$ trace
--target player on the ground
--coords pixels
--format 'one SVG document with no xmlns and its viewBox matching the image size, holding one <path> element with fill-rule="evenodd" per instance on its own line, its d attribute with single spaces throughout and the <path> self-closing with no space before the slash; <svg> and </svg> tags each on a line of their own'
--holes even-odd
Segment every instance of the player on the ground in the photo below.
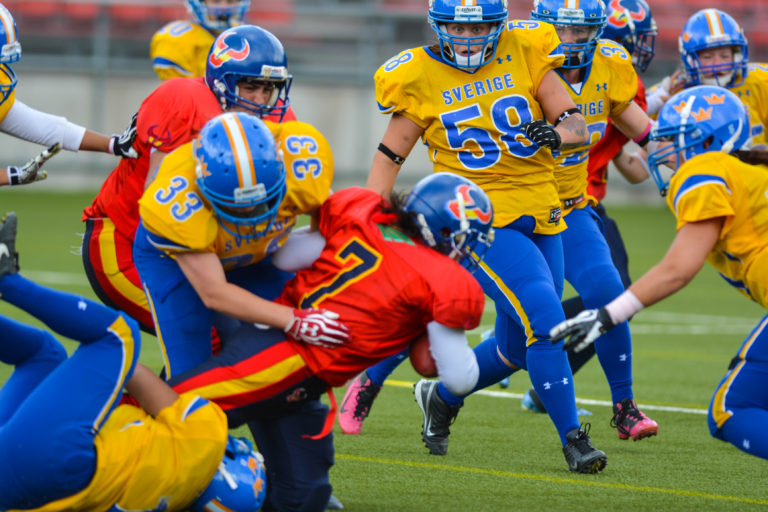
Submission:
<svg viewBox="0 0 768 512">
<path fill-rule="evenodd" d="M 579 349 L 637 313 L 679 290 L 691 281 L 707 260 L 737 291 L 768 308 L 768 277 L 765 272 L 768 262 L 768 176 L 764 167 L 746 164 L 738 158 L 768 162 L 764 151 L 760 160 L 752 151 L 742 151 L 750 148 L 750 121 L 745 107 L 735 94 L 716 86 L 695 86 L 675 94 L 660 111 L 658 123 L 651 136 L 662 145 L 648 156 L 653 178 L 677 220 L 677 235 L 663 259 L 618 297 L 599 309 L 588 310 L 553 328 L 552 340 L 568 339 L 566 343 Z M 728 372 L 717 387 L 709 407 L 708 424 L 712 435 L 758 457 L 768 459 L 768 442 L 763 427 L 768 421 L 768 399 L 764 378 L 768 371 L 768 315 L 746 339 L 731 362 Z M 675 171 L 670 180 L 661 169 L 663 165 Z"/>
<path fill-rule="evenodd" d="M 260 509 L 266 494 L 265 470 L 260 458 L 247 441 L 227 436 L 227 417 L 217 405 L 194 394 L 178 394 L 139 362 L 140 334 L 135 320 L 89 299 L 40 286 L 19 274 L 15 245 L 17 218 L 13 212 L 0 219 L 0 298 L 40 320 L 58 334 L 81 343 L 71 356 L 49 331 L 0 316 L 0 361 L 15 368 L 0 392 L 0 446 L 3 454 L 0 466 L 0 509 L 5 511 L 118 510 L 226 510 L 254 512 Z M 142 406 L 117 405 L 124 386 Z"/>
</svg>

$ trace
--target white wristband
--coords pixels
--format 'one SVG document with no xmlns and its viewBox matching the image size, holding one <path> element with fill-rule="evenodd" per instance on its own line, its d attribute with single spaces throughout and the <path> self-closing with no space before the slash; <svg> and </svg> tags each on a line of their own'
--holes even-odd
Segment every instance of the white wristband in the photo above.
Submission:
<svg viewBox="0 0 768 512">
<path fill-rule="evenodd" d="M 643 309 L 644 305 L 639 300 L 630 290 L 627 290 L 607 305 L 604 307 L 615 326 L 622 323 L 630 318 Z"/>
</svg>

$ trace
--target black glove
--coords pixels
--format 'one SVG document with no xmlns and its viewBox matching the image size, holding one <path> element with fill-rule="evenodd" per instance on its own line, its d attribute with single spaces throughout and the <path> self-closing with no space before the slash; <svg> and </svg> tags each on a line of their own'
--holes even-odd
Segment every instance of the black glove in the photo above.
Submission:
<svg viewBox="0 0 768 512">
<path fill-rule="evenodd" d="M 138 153 L 133 147 L 133 143 L 136 137 L 137 113 L 133 115 L 130 124 L 122 134 L 115 134 L 110 138 L 109 147 L 109 152 L 119 157 L 131 158 L 133 159 L 138 158 Z"/>
<path fill-rule="evenodd" d="M 545 120 L 538 120 L 525 123 L 520 127 L 528 139 L 540 146 L 546 146 L 552 149 L 556 149 L 560 147 L 561 143 L 561 138 L 553 126 L 548 124 Z"/>
<path fill-rule="evenodd" d="M 53 156 L 60 151 L 60 144 L 56 143 L 43 151 L 21 167 L 9 166 L 7 168 L 8 181 L 9 185 L 21 185 L 31 183 L 45 179 L 47 175 L 46 171 L 40 171 L 40 167 Z"/>
<path fill-rule="evenodd" d="M 565 320 L 550 330 L 551 343 L 556 343 L 562 339 L 568 338 L 563 345 L 565 350 L 573 346 L 575 352 L 579 352 L 595 341 L 598 337 L 615 326 L 605 308 L 584 310 L 575 317 Z"/>
</svg>

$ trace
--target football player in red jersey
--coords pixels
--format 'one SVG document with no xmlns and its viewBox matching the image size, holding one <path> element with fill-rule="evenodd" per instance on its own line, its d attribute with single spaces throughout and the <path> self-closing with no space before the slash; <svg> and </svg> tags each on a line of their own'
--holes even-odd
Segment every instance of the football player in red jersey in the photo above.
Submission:
<svg viewBox="0 0 768 512">
<path fill-rule="evenodd" d="M 296 119 L 287 101 L 292 78 L 287 71 L 287 61 L 282 44 L 268 31 L 252 25 L 241 25 L 221 33 L 209 52 L 206 76 L 198 78 L 178 78 L 163 83 L 143 101 L 137 115 L 135 147 L 139 155 L 137 160 L 123 159 L 108 177 L 91 205 L 84 210 L 82 218 L 86 223 L 82 254 L 85 270 L 94 291 L 104 303 L 127 313 L 138 320 L 144 332 L 154 333 L 154 326 L 145 294 L 133 262 L 132 245 L 139 219 L 138 201 L 151 179 L 150 169 L 156 169 L 165 155 L 196 136 L 207 121 L 226 110 L 252 112 L 266 119 L 276 121 Z"/>
<path fill-rule="evenodd" d="M 332 426 L 335 412 L 320 403 L 319 397 L 329 388 L 340 386 L 369 366 L 408 347 L 412 341 L 428 333 L 431 352 L 444 385 L 460 395 L 471 390 L 477 382 L 479 366 L 463 331 L 477 327 L 483 313 L 484 295 L 478 283 L 463 266 L 475 266 L 493 240 L 493 211 L 489 198 L 477 185 L 453 173 L 435 173 L 421 180 L 407 197 L 395 193 L 388 203 L 377 192 L 353 187 L 331 194 L 318 211 L 318 231 L 296 231 L 274 258 L 275 265 L 297 272 L 276 302 L 296 308 L 321 308 L 335 311 L 350 329 L 349 342 L 326 346 L 289 340 L 283 331 L 244 324 L 224 345 L 221 352 L 206 363 L 172 378 L 170 382 L 178 392 L 193 392 L 218 403 L 225 411 L 232 428 L 247 421 L 264 456 L 269 484 L 266 507 L 270 510 L 323 510 L 331 491 L 328 472 L 333 462 Z"/>
</svg>

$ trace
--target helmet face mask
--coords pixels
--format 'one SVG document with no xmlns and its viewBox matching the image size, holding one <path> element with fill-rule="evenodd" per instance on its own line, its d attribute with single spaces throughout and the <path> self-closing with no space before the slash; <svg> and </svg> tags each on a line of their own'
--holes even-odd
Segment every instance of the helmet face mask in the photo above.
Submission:
<svg viewBox="0 0 768 512">
<path fill-rule="evenodd" d="M 266 235 L 274 222 L 286 190 L 286 173 L 282 159 L 276 148 L 272 132 L 256 117 L 246 113 L 227 113 L 216 117 L 207 123 L 195 141 L 193 150 L 196 162 L 197 184 L 202 194 L 214 210 L 220 225 L 237 239 L 257 239 Z"/>
<path fill-rule="evenodd" d="M 266 471 L 262 456 L 254 450 L 250 441 L 245 438 L 236 438 L 229 436 L 224 456 L 217 471 L 208 486 L 196 500 L 192 503 L 190 508 L 196 512 L 210 512 L 223 510 L 242 511 L 255 511 L 260 510 L 266 498 Z"/>
<path fill-rule="evenodd" d="M 678 40 L 679 49 L 686 73 L 686 85 L 717 85 L 723 87 L 735 87 L 743 83 L 748 73 L 748 50 L 747 41 L 742 29 L 736 21 L 728 14 L 717 9 L 703 9 L 691 16 L 685 25 Z M 733 49 L 731 61 L 713 65 L 702 63 L 700 52 L 713 49 L 728 47 Z"/>
<path fill-rule="evenodd" d="M 234 3 L 228 4 L 210 4 L 205 0 L 186 0 L 187 9 L 193 17 L 195 22 L 211 32 L 218 33 L 234 26 L 240 25 L 246 21 L 248 12 L 250 5 L 250 0 L 238 0 Z"/>
<path fill-rule="evenodd" d="M 570 8 L 566 6 L 565 0 L 535 0 L 533 9 L 531 13 L 531 19 L 554 25 L 561 39 L 567 31 L 583 33 L 575 42 L 561 43 L 561 47 L 566 55 L 566 61 L 561 67 L 565 69 L 583 68 L 591 64 L 598 41 L 602 34 L 607 18 L 604 3 L 600 0 L 581 0 L 578 4 L 578 8 Z"/>
<path fill-rule="evenodd" d="M 613 40 L 624 46 L 631 54 L 633 63 L 639 71 L 644 72 L 655 55 L 655 41 L 657 34 L 657 26 L 646 0 L 610 0 L 607 4 L 607 22 L 602 37 Z"/>
<path fill-rule="evenodd" d="M 672 162 L 675 171 L 686 161 L 697 155 L 714 151 L 729 153 L 741 149 L 748 149 L 751 145 L 749 116 L 743 104 L 736 95 L 721 87 L 702 85 L 683 90 L 672 96 L 662 108 L 659 114 L 658 124 L 651 131 L 650 138 L 654 141 L 660 141 L 658 149 L 649 152 L 648 161 L 652 176 L 662 195 L 665 195 L 669 185 L 669 179 L 660 167 L 667 166 Z"/>
<path fill-rule="evenodd" d="M 473 72 L 494 58 L 498 39 L 505 26 L 508 17 L 507 0 L 478 0 L 471 6 L 466 5 L 460 0 L 430 0 L 428 14 L 428 24 L 436 33 L 439 39 L 441 56 L 445 62 L 464 71 Z M 457 35 L 449 28 L 453 24 L 467 25 L 469 29 L 476 24 L 489 24 L 489 30 L 484 34 Z"/>
<path fill-rule="evenodd" d="M 403 209 L 413 217 L 420 231 L 422 241 L 427 245 L 461 263 L 465 268 L 472 269 L 478 265 L 493 241 L 494 234 L 492 226 L 493 216 L 493 208 L 485 192 L 466 178 L 447 172 L 440 172 L 428 176 L 419 181 L 407 197 Z"/>
<path fill-rule="evenodd" d="M 262 117 L 275 115 L 282 119 L 289 106 L 289 92 L 293 77 L 288 73 L 286 56 L 283 46 L 275 36 L 262 28 L 251 25 L 241 25 L 222 32 L 215 40 L 207 58 L 205 79 L 208 86 L 219 100 L 224 110 L 240 108 Z M 247 98 L 243 90 L 247 90 L 247 84 L 263 83 L 273 86 L 270 97 L 265 104 L 257 103 Z"/>
</svg>

